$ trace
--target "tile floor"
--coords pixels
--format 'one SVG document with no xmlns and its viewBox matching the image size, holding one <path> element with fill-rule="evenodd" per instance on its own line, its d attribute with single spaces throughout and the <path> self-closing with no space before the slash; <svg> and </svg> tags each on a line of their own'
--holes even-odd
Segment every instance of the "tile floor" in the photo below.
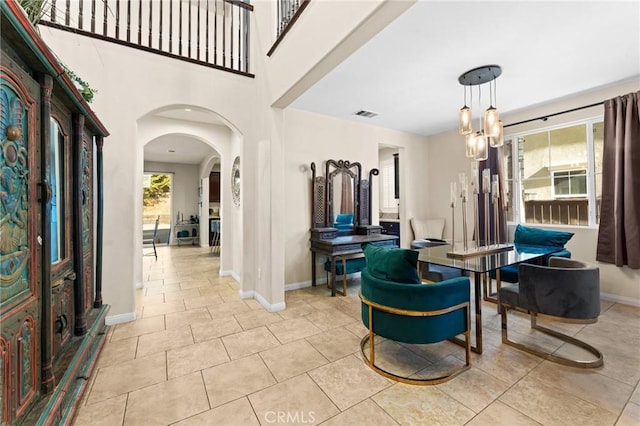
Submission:
<svg viewBox="0 0 640 426">
<path fill-rule="evenodd" d="M 551 324 L 591 342 L 605 353 L 605 367 L 586 371 L 550 363 L 500 344 L 500 319 L 493 304 L 487 303 L 483 307 L 484 354 L 472 356 L 472 368 L 442 385 L 421 387 L 395 383 L 366 368 L 359 353 L 359 341 L 366 331 L 361 323 L 357 281 L 351 282 L 348 296 L 331 298 L 325 286 L 286 292 L 286 310 L 269 314 L 256 300 L 242 300 L 238 295 L 238 284 L 230 277 L 218 277 L 219 260 L 206 249 L 194 247 L 160 247 L 158 260 L 144 257 L 145 288 L 136 291 L 137 321 L 111 327 L 103 350 L 74 420 L 76 425 L 242 425 L 295 424 L 354 425 L 516 425 L 639 425 L 640 417 L 640 308 L 603 301 L 599 323 L 588 325 Z M 407 346 L 381 339 L 377 361 L 407 374 L 425 375 L 444 366 L 463 363 L 463 349 L 451 343 Z M 530 332 L 527 316 L 509 315 L 514 338 L 531 339 L 542 346 L 563 349 L 557 342 Z"/>
</svg>

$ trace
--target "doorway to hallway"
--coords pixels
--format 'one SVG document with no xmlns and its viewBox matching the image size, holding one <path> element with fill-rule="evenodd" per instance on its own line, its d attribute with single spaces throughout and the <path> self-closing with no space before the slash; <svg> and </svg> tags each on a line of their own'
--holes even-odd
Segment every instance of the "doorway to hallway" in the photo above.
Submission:
<svg viewBox="0 0 640 426">
<path fill-rule="evenodd" d="M 159 216 L 158 230 L 155 241 L 156 244 L 169 244 L 171 236 L 171 215 L 173 179 L 171 173 L 145 173 L 143 181 L 143 240 L 152 239 L 156 220 Z"/>
</svg>

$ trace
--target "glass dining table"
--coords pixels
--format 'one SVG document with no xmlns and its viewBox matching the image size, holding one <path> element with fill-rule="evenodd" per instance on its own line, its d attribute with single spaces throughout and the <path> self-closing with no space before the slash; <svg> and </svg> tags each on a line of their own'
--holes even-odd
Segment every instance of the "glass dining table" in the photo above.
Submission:
<svg viewBox="0 0 640 426">
<path fill-rule="evenodd" d="M 481 355 L 483 349 L 482 338 L 482 301 L 481 286 L 482 276 L 496 270 L 496 278 L 499 287 L 500 277 L 500 268 L 544 257 L 562 250 L 562 248 L 543 246 L 537 246 L 517 244 L 509 244 L 513 249 L 495 253 L 481 254 L 462 259 L 450 257 L 446 254 L 452 251 L 451 243 L 416 249 L 419 253 L 418 262 L 449 267 L 473 274 L 475 322 L 475 345 L 472 345 L 471 350 Z"/>
</svg>

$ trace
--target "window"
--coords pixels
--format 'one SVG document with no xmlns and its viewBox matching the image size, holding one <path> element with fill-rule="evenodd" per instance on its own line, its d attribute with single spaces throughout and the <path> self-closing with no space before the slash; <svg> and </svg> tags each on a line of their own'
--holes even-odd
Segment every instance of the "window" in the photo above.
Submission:
<svg viewBox="0 0 640 426">
<path fill-rule="evenodd" d="M 559 127 L 523 134 L 514 135 L 506 138 L 503 153 L 507 191 L 507 218 L 515 222 L 537 224 L 594 225 L 598 223 L 601 191 L 603 126 L 602 119 L 592 119 Z"/>
<path fill-rule="evenodd" d="M 51 221 L 50 225 L 51 237 L 51 263 L 56 264 L 60 262 L 66 257 L 65 218 L 65 213 L 64 204 L 65 200 L 64 191 L 65 180 L 64 141 L 64 135 L 58 122 L 52 118 L 50 122 L 50 131 L 49 158 L 50 165 L 49 176 L 49 182 L 51 190 Z"/>
<path fill-rule="evenodd" d="M 553 192 L 554 198 L 573 198 L 578 197 L 587 198 L 587 169 L 580 169 L 578 170 L 557 171 L 553 172 Z"/>
</svg>

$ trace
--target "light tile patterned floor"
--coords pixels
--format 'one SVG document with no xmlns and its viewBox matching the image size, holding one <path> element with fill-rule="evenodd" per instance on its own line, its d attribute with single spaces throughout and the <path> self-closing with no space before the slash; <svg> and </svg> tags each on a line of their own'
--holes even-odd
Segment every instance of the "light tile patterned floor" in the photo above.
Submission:
<svg viewBox="0 0 640 426">
<path fill-rule="evenodd" d="M 229 277 L 218 277 L 219 258 L 198 247 L 160 247 L 158 259 L 144 257 L 145 288 L 136 291 L 137 321 L 112 327 L 76 416 L 75 425 L 249 425 L 290 424 L 360 425 L 432 425 L 639 425 L 640 417 L 640 308 L 604 302 L 598 324 L 587 325 L 551 324 L 596 345 L 605 355 L 605 367 L 592 370 L 575 369 L 551 363 L 500 344 L 500 319 L 493 304 L 483 304 L 484 354 L 472 356 L 472 368 L 449 382 L 435 386 L 420 387 L 395 383 L 373 372 L 362 361 L 358 343 L 367 330 L 361 325 L 357 279 L 350 283 L 348 296 L 331 298 L 325 286 L 286 292 L 286 311 L 269 313 L 253 300 L 242 300 L 238 295 L 239 284 Z M 463 349 L 447 341 L 436 345 L 406 345 L 380 339 L 377 361 L 404 374 L 424 376 L 463 362 Z M 545 347 L 567 351 L 558 342 L 531 332 L 527 317 L 510 314 L 510 329 L 516 339 L 528 339 Z"/>
</svg>

